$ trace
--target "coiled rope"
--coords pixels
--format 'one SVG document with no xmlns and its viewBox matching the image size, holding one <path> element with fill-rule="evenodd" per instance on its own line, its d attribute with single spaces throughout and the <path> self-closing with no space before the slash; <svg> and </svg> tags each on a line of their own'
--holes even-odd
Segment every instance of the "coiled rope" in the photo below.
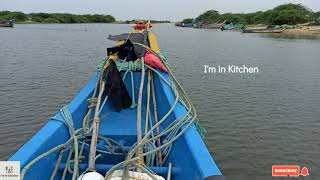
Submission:
<svg viewBox="0 0 320 180">
<path fill-rule="evenodd" d="M 129 71 L 131 74 L 131 81 L 133 101 L 132 108 L 135 108 L 134 95 L 134 90 L 133 71 L 142 71 L 140 88 L 143 84 L 144 74 L 148 70 L 147 94 L 148 102 L 152 93 L 154 116 L 153 122 L 150 113 L 146 117 L 146 124 L 144 132 L 144 136 L 139 137 L 137 143 L 132 146 L 127 155 L 125 160 L 112 167 L 105 175 L 105 179 L 110 179 L 114 171 L 120 167 L 124 167 L 123 178 L 129 178 L 129 170 L 136 169 L 148 174 L 151 178 L 155 179 L 154 174 L 147 166 L 152 166 L 156 160 L 156 166 L 163 166 L 169 156 L 173 142 L 180 138 L 187 129 L 194 123 L 199 133 L 203 137 L 204 130 L 199 124 L 196 119 L 197 115 L 195 109 L 186 93 L 174 76 L 166 61 L 166 59 L 163 55 L 155 53 L 151 48 L 139 43 L 132 43 L 143 47 L 160 59 L 168 71 L 169 76 L 171 80 L 170 82 L 165 78 L 155 69 L 143 63 L 143 59 L 132 62 L 128 62 L 124 60 L 120 60 L 116 61 L 117 66 L 120 71 L 125 71 L 123 78 L 124 80 Z M 86 142 L 91 135 L 93 127 L 90 123 L 93 119 L 90 118 L 94 107 L 96 107 L 98 101 L 97 96 L 103 83 L 102 75 L 105 68 L 100 68 L 100 75 L 93 93 L 92 97 L 88 100 L 89 104 L 87 113 L 83 120 L 82 127 L 75 131 L 71 114 L 66 106 L 61 109 L 62 119 L 54 119 L 62 122 L 67 126 L 70 136 L 66 143 L 60 145 L 37 157 L 24 167 L 21 174 L 21 179 L 23 179 L 26 172 L 37 162 L 43 158 L 55 152 L 60 151 L 55 168 L 50 179 L 54 179 L 63 156 L 69 150 L 66 166 L 63 172 L 62 179 L 65 179 L 67 172 L 72 173 L 72 180 L 76 179 L 79 175 L 78 164 L 84 158 L 82 155 L 85 147 L 90 146 Z M 167 112 L 160 120 L 157 119 L 156 100 L 154 88 L 154 78 L 153 74 L 157 74 L 161 81 L 165 82 L 171 89 L 176 98 Z M 95 149 L 99 154 L 94 158 L 96 159 L 102 154 L 116 154 L 113 147 L 120 146 L 123 152 L 117 154 L 126 154 L 124 150 L 123 145 L 107 137 L 98 136 L 98 138 L 104 140 L 108 145 L 103 149 Z M 176 106 L 179 102 L 186 108 L 187 112 L 180 118 L 175 119 L 165 128 L 160 133 L 160 126 L 172 113 Z M 137 125 L 142 136 L 141 115 L 138 114 L 139 123 Z M 108 97 L 102 101 L 101 107 L 97 110 L 99 115 Z M 100 67 L 104 67 L 109 60 L 105 59 Z M 139 100 L 138 104 L 142 102 L 142 93 L 139 92 Z M 141 112 L 141 105 L 138 105 L 138 112 Z M 69 168 L 73 163 L 73 171 Z M 149 112 L 150 102 L 147 108 Z M 79 144 L 81 147 L 79 152 Z"/>
<path fill-rule="evenodd" d="M 148 174 L 154 174 L 145 164 L 141 164 L 141 160 L 145 157 L 148 159 L 153 159 L 154 155 L 161 150 L 164 156 L 164 160 L 161 165 L 163 165 L 169 154 L 172 146 L 172 143 L 182 136 L 185 131 L 194 123 L 197 122 L 196 119 L 197 115 L 195 109 L 192 104 L 190 100 L 181 86 L 174 76 L 171 70 L 166 62 L 161 55 L 157 54 L 150 48 L 142 44 L 138 43 L 133 43 L 133 44 L 141 46 L 150 51 L 150 52 L 158 57 L 168 70 L 170 79 L 172 80 L 171 83 L 165 81 L 171 88 L 176 98 L 168 112 L 156 123 L 155 123 L 138 143 L 134 145 L 132 149 L 129 152 L 125 161 L 121 162 L 114 166 L 106 173 L 105 178 L 106 180 L 111 178 L 112 175 L 115 170 L 122 166 L 124 167 L 124 178 L 128 178 L 128 170 L 134 168 L 138 169 Z M 159 128 L 160 126 L 167 118 L 173 111 L 178 102 L 180 100 L 187 110 L 186 114 L 182 117 L 173 121 L 170 125 L 161 132 L 155 135 L 152 135 L 155 129 Z M 160 146 L 149 146 L 154 141 L 165 135 L 167 135 Z M 150 68 L 153 72 L 157 73 L 162 80 L 165 79 L 161 74 L 152 68 L 147 66 L 149 70 Z M 142 153 L 135 153 L 143 147 L 147 147 L 147 151 Z M 197 126 L 198 130 L 200 134 L 204 132 L 202 128 L 199 129 L 200 126 Z"/>
</svg>

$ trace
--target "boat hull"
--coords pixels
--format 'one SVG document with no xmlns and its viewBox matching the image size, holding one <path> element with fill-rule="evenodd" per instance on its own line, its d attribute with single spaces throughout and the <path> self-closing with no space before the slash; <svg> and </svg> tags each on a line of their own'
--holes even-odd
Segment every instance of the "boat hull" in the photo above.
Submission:
<svg viewBox="0 0 320 180">
<path fill-rule="evenodd" d="M 230 24 L 226 24 L 221 27 L 221 29 L 222 31 L 227 30 L 234 30 L 235 28 L 233 24 L 232 23 Z"/>
<path fill-rule="evenodd" d="M 7 24 L 0 24 L 0 27 L 8 27 L 13 28 L 13 25 Z"/>
<path fill-rule="evenodd" d="M 220 29 L 225 25 L 223 24 L 203 24 L 202 26 L 201 24 L 201 29 Z"/>
<path fill-rule="evenodd" d="M 166 177 L 169 162 L 173 164 L 171 180 L 183 180 L 188 179 L 197 180 L 216 177 L 221 178 L 222 174 L 209 152 L 196 129 L 195 125 L 191 125 L 189 129 L 173 144 L 170 155 L 162 167 L 148 167 L 161 176 Z M 62 122 L 54 120 L 49 120 L 47 124 L 38 132 L 12 156 L 9 160 L 14 161 L 20 161 L 21 169 L 25 167 L 28 163 L 40 155 L 57 146 L 66 142 L 69 138 L 68 130 Z M 107 104 L 102 114 L 110 114 L 105 116 L 101 115 L 101 123 L 99 133 L 122 143 L 125 147 L 129 147 L 136 142 L 136 110 L 131 108 L 123 110 L 119 113 L 112 111 L 112 104 Z M 87 111 L 88 104 L 87 99 L 91 97 L 99 75 L 98 71 L 88 83 L 68 105 L 70 111 L 74 121 L 75 130 L 82 127 L 82 120 Z M 44 180 L 49 179 L 55 167 L 59 154 L 56 152 L 39 161 L 30 168 L 25 175 L 25 179 L 39 179 Z M 159 117 L 163 117 L 175 100 L 175 96 L 171 88 L 159 77 L 154 75 L 156 91 L 158 111 Z M 112 166 L 124 160 L 125 156 L 109 155 L 105 155 L 96 161 L 96 168 L 98 172 L 104 175 Z M 175 119 L 183 116 L 186 112 L 186 108 L 179 103 L 178 104 L 168 118 L 168 124 Z M 62 162 L 56 175 L 55 179 L 61 179 L 65 163 L 67 157 L 63 157 Z M 135 93 L 139 87 L 141 72 L 134 72 Z M 79 164 L 80 173 L 84 171 L 87 167 L 87 158 Z M 129 92 L 131 92 L 130 81 L 130 77 L 124 81 Z M 171 81 L 166 73 L 159 72 L 166 80 Z M 56 119 L 62 119 L 61 113 L 57 113 L 54 117 Z M 70 174 L 65 179 L 71 179 Z M 144 108 L 141 114 L 145 114 Z"/>
<path fill-rule="evenodd" d="M 257 30 L 247 30 L 245 29 L 241 31 L 244 33 L 281 33 L 285 30 L 277 30 L 269 29 L 271 30 L 267 29 L 263 29 L 259 30 L 261 29 Z"/>
<path fill-rule="evenodd" d="M 10 28 L 14 27 L 14 25 L 13 21 L 0 21 L 0 27 L 12 27 Z"/>
</svg>

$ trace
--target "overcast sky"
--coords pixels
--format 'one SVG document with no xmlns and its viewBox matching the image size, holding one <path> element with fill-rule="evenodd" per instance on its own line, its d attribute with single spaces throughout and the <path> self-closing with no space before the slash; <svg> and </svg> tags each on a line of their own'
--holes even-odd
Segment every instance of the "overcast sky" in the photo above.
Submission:
<svg viewBox="0 0 320 180">
<path fill-rule="evenodd" d="M 28 13 L 33 12 L 63 12 L 79 14 L 112 14 L 117 20 L 138 19 L 174 20 L 179 20 L 190 17 L 195 17 L 207 10 L 214 9 L 220 11 L 221 13 L 230 12 L 252 12 L 269 9 L 281 4 L 290 2 L 295 3 L 301 3 L 315 11 L 320 11 L 320 0 L 111 0 L 36 0 L 0 0 L 0 10 L 20 11 Z"/>
</svg>

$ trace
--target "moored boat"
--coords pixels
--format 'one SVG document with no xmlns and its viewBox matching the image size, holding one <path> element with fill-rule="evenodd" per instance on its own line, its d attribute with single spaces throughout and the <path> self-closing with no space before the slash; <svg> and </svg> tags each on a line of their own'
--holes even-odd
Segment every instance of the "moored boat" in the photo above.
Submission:
<svg viewBox="0 0 320 180">
<path fill-rule="evenodd" d="M 195 26 L 191 23 L 183 23 L 182 22 L 181 27 L 193 27 Z"/>
<path fill-rule="evenodd" d="M 205 29 L 220 29 L 224 26 L 227 21 L 228 20 L 223 20 L 225 21 L 220 22 L 222 21 L 218 21 L 215 23 L 210 23 L 212 24 L 208 23 L 202 23 L 200 27 L 200 28 Z"/>
<path fill-rule="evenodd" d="M 181 27 L 182 25 L 182 23 L 181 22 L 177 22 L 176 21 L 175 26 Z"/>
<path fill-rule="evenodd" d="M 281 33 L 285 30 L 283 29 L 243 29 L 242 32 L 245 33 Z"/>
<path fill-rule="evenodd" d="M 232 22 L 224 24 L 221 28 L 222 32 L 224 30 L 234 30 L 235 28 L 233 23 Z"/>
<path fill-rule="evenodd" d="M 224 24 L 215 23 L 213 24 L 202 24 L 200 28 L 205 29 L 221 29 L 222 28 Z"/>
<path fill-rule="evenodd" d="M 238 23 L 234 25 L 234 28 L 240 30 L 245 28 L 246 24 L 244 23 Z"/>
<path fill-rule="evenodd" d="M 149 29 L 149 24 L 140 24 L 135 26 L 133 32 L 108 37 L 109 40 L 117 41 L 117 45 L 108 49 L 108 56 L 102 62 L 97 71 L 88 83 L 70 103 L 62 108 L 54 117 L 10 158 L 11 161 L 20 161 L 21 171 L 21 179 L 31 180 L 62 179 L 90 179 L 95 176 L 99 179 L 119 179 L 123 177 L 144 176 L 144 179 L 170 179 L 175 180 L 224 179 L 217 165 L 211 156 L 202 139 L 203 130 L 196 119 L 197 115 L 193 106 L 185 92 L 174 76 L 159 48 L 156 37 Z"/>
<path fill-rule="evenodd" d="M 14 27 L 14 20 L 0 20 L 0 27 Z"/>
<path fill-rule="evenodd" d="M 175 26 L 182 27 L 194 27 L 194 24 L 192 23 L 188 23 L 179 22 L 175 23 Z"/>
</svg>

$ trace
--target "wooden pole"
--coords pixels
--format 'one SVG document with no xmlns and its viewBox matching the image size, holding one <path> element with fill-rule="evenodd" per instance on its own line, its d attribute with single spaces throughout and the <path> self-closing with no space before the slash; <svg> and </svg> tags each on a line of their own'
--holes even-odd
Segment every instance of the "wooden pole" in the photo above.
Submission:
<svg viewBox="0 0 320 180">
<path fill-rule="evenodd" d="M 95 163 L 96 149 L 98 137 L 99 131 L 100 118 L 99 117 L 99 110 L 103 93 L 105 89 L 105 81 L 102 81 L 100 89 L 96 106 L 95 111 L 93 123 L 92 137 L 91 142 L 89 158 L 89 164 L 88 168 L 91 170 L 94 170 L 95 168 Z"/>
<path fill-rule="evenodd" d="M 143 147 L 139 146 L 142 144 L 140 144 L 142 140 L 142 129 L 141 125 L 142 119 L 142 103 L 143 89 L 145 76 L 144 65 L 144 60 L 142 56 L 141 59 L 142 63 L 141 72 L 141 77 L 139 91 L 138 101 L 137 114 L 137 143 L 138 147 L 137 149 L 136 156 L 138 156 L 143 153 Z M 138 163 L 139 164 L 144 164 L 144 162 L 143 158 L 139 158 Z"/>
<path fill-rule="evenodd" d="M 157 111 L 156 98 L 155 94 L 154 79 L 151 73 L 151 78 L 152 82 L 151 80 L 152 95 L 153 99 L 152 99 L 154 107 L 153 110 L 154 108 L 154 114 L 155 124 L 159 123 L 158 122 L 158 116 Z M 161 151 L 160 149 L 157 153 L 157 157 L 160 165 L 162 164 L 162 156 Z M 160 147 L 161 145 L 160 137 L 158 138 L 157 139 L 157 146 Z M 160 134 L 160 130 L 159 126 L 157 126 L 156 131 L 157 131 L 157 135 Z"/>
<path fill-rule="evenodd" d="M 151 73 L 149 69 L 148 71 L 148 76 L 147 91 L 147 100 L 146 113 L 145 128 L 145 134 L 147 134 L 148 130 L 149 115 L 150 107 L 150 87 Z"/>
</svg>

